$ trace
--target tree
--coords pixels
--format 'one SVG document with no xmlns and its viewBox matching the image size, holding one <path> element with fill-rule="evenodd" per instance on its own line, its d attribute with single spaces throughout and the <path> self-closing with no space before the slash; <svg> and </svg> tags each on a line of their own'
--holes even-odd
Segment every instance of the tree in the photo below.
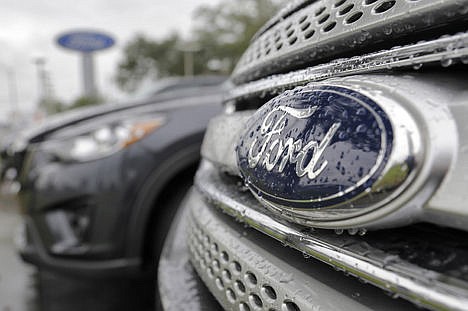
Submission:
<svg viewBox="0 0 468 311">
<path fill-rule="evenodd" d="M 103 99 L 99 96 L 95 95 L 96 96 L 83 96 L 79 97 L 75 100 L 72 103 L 66 110 L 76 109 L 77 108 L 89 106 L 98 105 L 103 103 Z"/>
<path fill-rule="evenodd" d="M 195 12 L 195 26 L 192 33 L 190 42 L 184 41 L 177 33 L 173 33 L 159 40 L 154 40 L 138 35 L 125 46 L 123 59 L 118 64 L 116 79 L 118 86 L 125 91 L 134 91 L 143 80 L 169 76 L 180 76 L 184 74 L 184 46 L 190 45 L 199 47 L 192 52 L 193 64 L 193 71 L 194 75 L 216 72 L 228 74 L 249 44 L 251 38 L 266 21 L 271 18 L 285 0 L 224 0 L 215 6 L 201 6 Z"/>
<path fill-rule="evenodd" d="M 124 50 L 124 59 L 119 62 L 116 80 L 119 87 L 125 91 L 134 91 L 143 79 L 161 77 L 171 75 L 183 75 L 183 55 L 177 50 L 180 40 L 178 33 L 173 33 L 159 41 L 149 39 L 140 34 L 127 44 Z"/>
<path fill-rule="evenodd" d="M 64 104 L 55 98 L 50 97 L 48 98 L 44 98 L 39 101 L 38 105 L 40 109 L 48 115 L 50 115 L 58 113 L 63 111 L 64 109 Z"/>
<path fill-rule="evenodd" d="M 203 6 L 197 9 L 195 13 L 195 18 L 196 22 L 194 32 L 195 37 L 200 46 L 203 46 L 207 53 L 205 56 L 207 61 L 214 59 L 227 60 L 229 63 L 228 73 L 229 72 L 249 45 L 251 39 L 254 35 L 278 10 L 279 6 L 285 2 L 278 0 L 237 0 L 235 1 L 223 1 L 215 6 Z"/>
</svg>

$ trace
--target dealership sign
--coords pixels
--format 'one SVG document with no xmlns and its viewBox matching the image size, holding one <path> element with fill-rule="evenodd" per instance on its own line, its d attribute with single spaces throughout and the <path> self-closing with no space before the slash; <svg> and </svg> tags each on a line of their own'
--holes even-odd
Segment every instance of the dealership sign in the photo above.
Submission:
<svg viewBox="0 0 468 311">
<path fill-rule="evenodd" d="M 100 50 L 106 49 L 114 45 L 115 41 L 112 37 L 106 34 L 98 32 L 90 31 L 73 31 L 60 35 L 57 39 L 57 43 L 61 46 L 68 49 L 81 52 L 88 53 Z"/>
</svg>

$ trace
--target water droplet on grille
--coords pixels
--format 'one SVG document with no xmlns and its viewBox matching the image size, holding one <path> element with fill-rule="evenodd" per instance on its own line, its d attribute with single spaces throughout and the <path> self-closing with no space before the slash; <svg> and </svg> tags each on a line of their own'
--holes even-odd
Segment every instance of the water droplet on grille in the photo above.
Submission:
<svg viewBox="0 0 468 311">
<path fill-rule="evenodd" d="M 448 67 L 453 64 L 453 60 L 450 58 L 442 58 L 440 62 L 441 62 L 442 67 Z"/>
<path fill-rule="evenodd" d="M 335 229 L 334 232 L 338 235 L 339 235 L 343 234 L 344 230 L 342 229 Z"/>
</svg>

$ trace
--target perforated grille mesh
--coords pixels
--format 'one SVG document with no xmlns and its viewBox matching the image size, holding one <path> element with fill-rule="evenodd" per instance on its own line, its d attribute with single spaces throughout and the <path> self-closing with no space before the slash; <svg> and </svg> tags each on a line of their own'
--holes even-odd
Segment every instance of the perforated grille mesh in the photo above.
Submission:
<svg viewBox="0 0 468 311">
<path fill-rule="evenodd" d="M 329 59 L 337 55 L 359 55 L 360 50 L 381 43 L 395 45 L 395 38 L 410 37 L 425 30 L 446 27 L 451 23 L 468 19 L 468 1 L 449 0 L 445 1 L 415 0 L 325 0 L 315 2 L 296 12 L 274 23 L 255 39 L 240 60 L 233 74 L 233 79 L 237 84 L 255 79 L 269 74 L 283 71 L 290 68 L 297 68 L 303 64 L 317 63 L 321 60 Z M 427 32 L 429 36 L 433 33 Z"/>
<path fill-rule="evenodd" d="M 256 310 L 274 310 L 297 311 L 302 310 L 296 303 L 284 295 L 284 287 L 281 291 L 273 284 L 267 283 L 264 279 L 260 279 L 253 270 L 249 268 L 248 264 L 235 259 L 233 255 L 226 248 L 222 247 L 222 243 L 204 231 L 196 222 L 192 222 L 189 228 L 189 238 L 188 243 L 192 261 L 199 274 L 210 288 L 212 293 L 220 301 L 224 308 L 243 311 Z"/>
<path fill-rule="evenodd" d="M 437 64 L 444 68 L 457 64 L 468 64 L 468 32 L 462 32 L 455 35 L 445 35 L 435 40 L 423 41 L 413 44 L 394 48 L 364 55 L 340 59 L 323 64 L 283 74 L 274 75 L 237 86 L 231 89 L 225 99 L 226 101 L 260 97 L 264 98 L 268 94 L 273 96 L 293 87 L 334 77 L 341 77 L 365 73 L 372 73 L 382 71 L 387 71 L 399 68 L 418 70 L 430 64 Z M 245 107 L 240 106 L 233 108 L 237 110 L 249 109 L 249 106 Z M 257 103 L 262 104 L 267 101 L 263 99 Z"/>
<path fill-rule="evenodd" d="M 187 223 L 186 236 L 190 260 L 197 273 L 212 294 L 225 310 L 266 310 L 270 311 L 323 310 L 338 310 L 357 311 L 368 310 L 368 306 L 376 310 L 412 310 L 413 306 L 400 299 L 395 300 L 374 287 L 346 277 L 332 269 L 328 269 L 320 263 L 293 250 L 287 248 L 259 232 L 232 221 L 231 217 L 204 203 L 202 195 L 195 191 L 189 198 L 189 212 L 186 218 Z"/>
</svg>

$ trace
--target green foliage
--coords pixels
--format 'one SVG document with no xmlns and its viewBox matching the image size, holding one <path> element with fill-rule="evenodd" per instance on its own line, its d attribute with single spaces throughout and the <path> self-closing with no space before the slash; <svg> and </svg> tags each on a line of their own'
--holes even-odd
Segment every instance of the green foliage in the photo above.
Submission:
<svg viewBox="0 0 468 311">
<path fill-rule="evenodd" d="M 68 104 L 61 102 L 58 100 L 53 98 L 49 98 L 43 99 L 39 102 L 39 106 L 43 112 L 44 112 L 48 115 L 51 115 L 62 112 L 78 108 L 88 106 L 98 105 L 103 103 L 104 99 L 99 96 L 81 96 L 76 99 Z"/>
<path fill-rule="evenodd" d="M 179 35 L 174 33 L 159 41 L 150 40 L 142 35 L 138 35 L 127 44 L 124 50 L 124 59 L 119 63 L 116 80 L 119 86 L 125 91 L 131 91 L 135 90 L 140 82 L 145 78 L 155 78 L 160 76 L 179 75 L 183 74 L 183 54 L 175 49 L 180 41 Z"/>
<path fill-rule="evenodd" d="M 276 13 L 283 1 L 265 0 L 238 0 L 234 1 L 223 1 L 215 6 L 202 6 L 195 12 L 196 22 L 194 32 L 194 36 L 199 44 L 206 50 L 206 60 L 214 59 L 229 60 L 228 72 L 230 72 L 237 61 L 248 46 L 252 37 L 258 30 L 262 26 Z"/>
<path fill-rule="evenodd" d="M 48 115 L 50 115 L 61 112 L 65 110 L 65 107 L 63 103 L 56 99 L 52 98 L 45 98 L 39 101 L 39 105 L 40 109 L 46 113 Z"/>
<path fill-rule="evenodd" d="M 214 6 L 201 6 L 195 12 L 195 26 L 192 33 L 190 42 L 184 41 L 177 33 L 173 33 L 164 38 L 157 40 L 147 38 L 140 34 L 128 42 L 124 50 L 124 55 L 118 66 L 116 80 L 119 87 L 125 91 L 134 91 L 144 79 L 154 79 L 167 76 L 180 76 L 184 74 L 184 51 L 189 45 L 198 47 L 190 52 L 193 59 L 193 71 L 194 75 L 217 72 L 228 74 L 249 44 L 251 38 L 266 21 L 271 18 L 285 0 L 224 0 Z"/>
<path fill-rule="evenodd" d="M 97 105 L 103 103 L 103 99 L 101 97 L 97 96 L 82 96 L 73 101 L 71 105 L 67 107 L 67 110 L 69 110 L 82 107 Z"/>
</svg>

